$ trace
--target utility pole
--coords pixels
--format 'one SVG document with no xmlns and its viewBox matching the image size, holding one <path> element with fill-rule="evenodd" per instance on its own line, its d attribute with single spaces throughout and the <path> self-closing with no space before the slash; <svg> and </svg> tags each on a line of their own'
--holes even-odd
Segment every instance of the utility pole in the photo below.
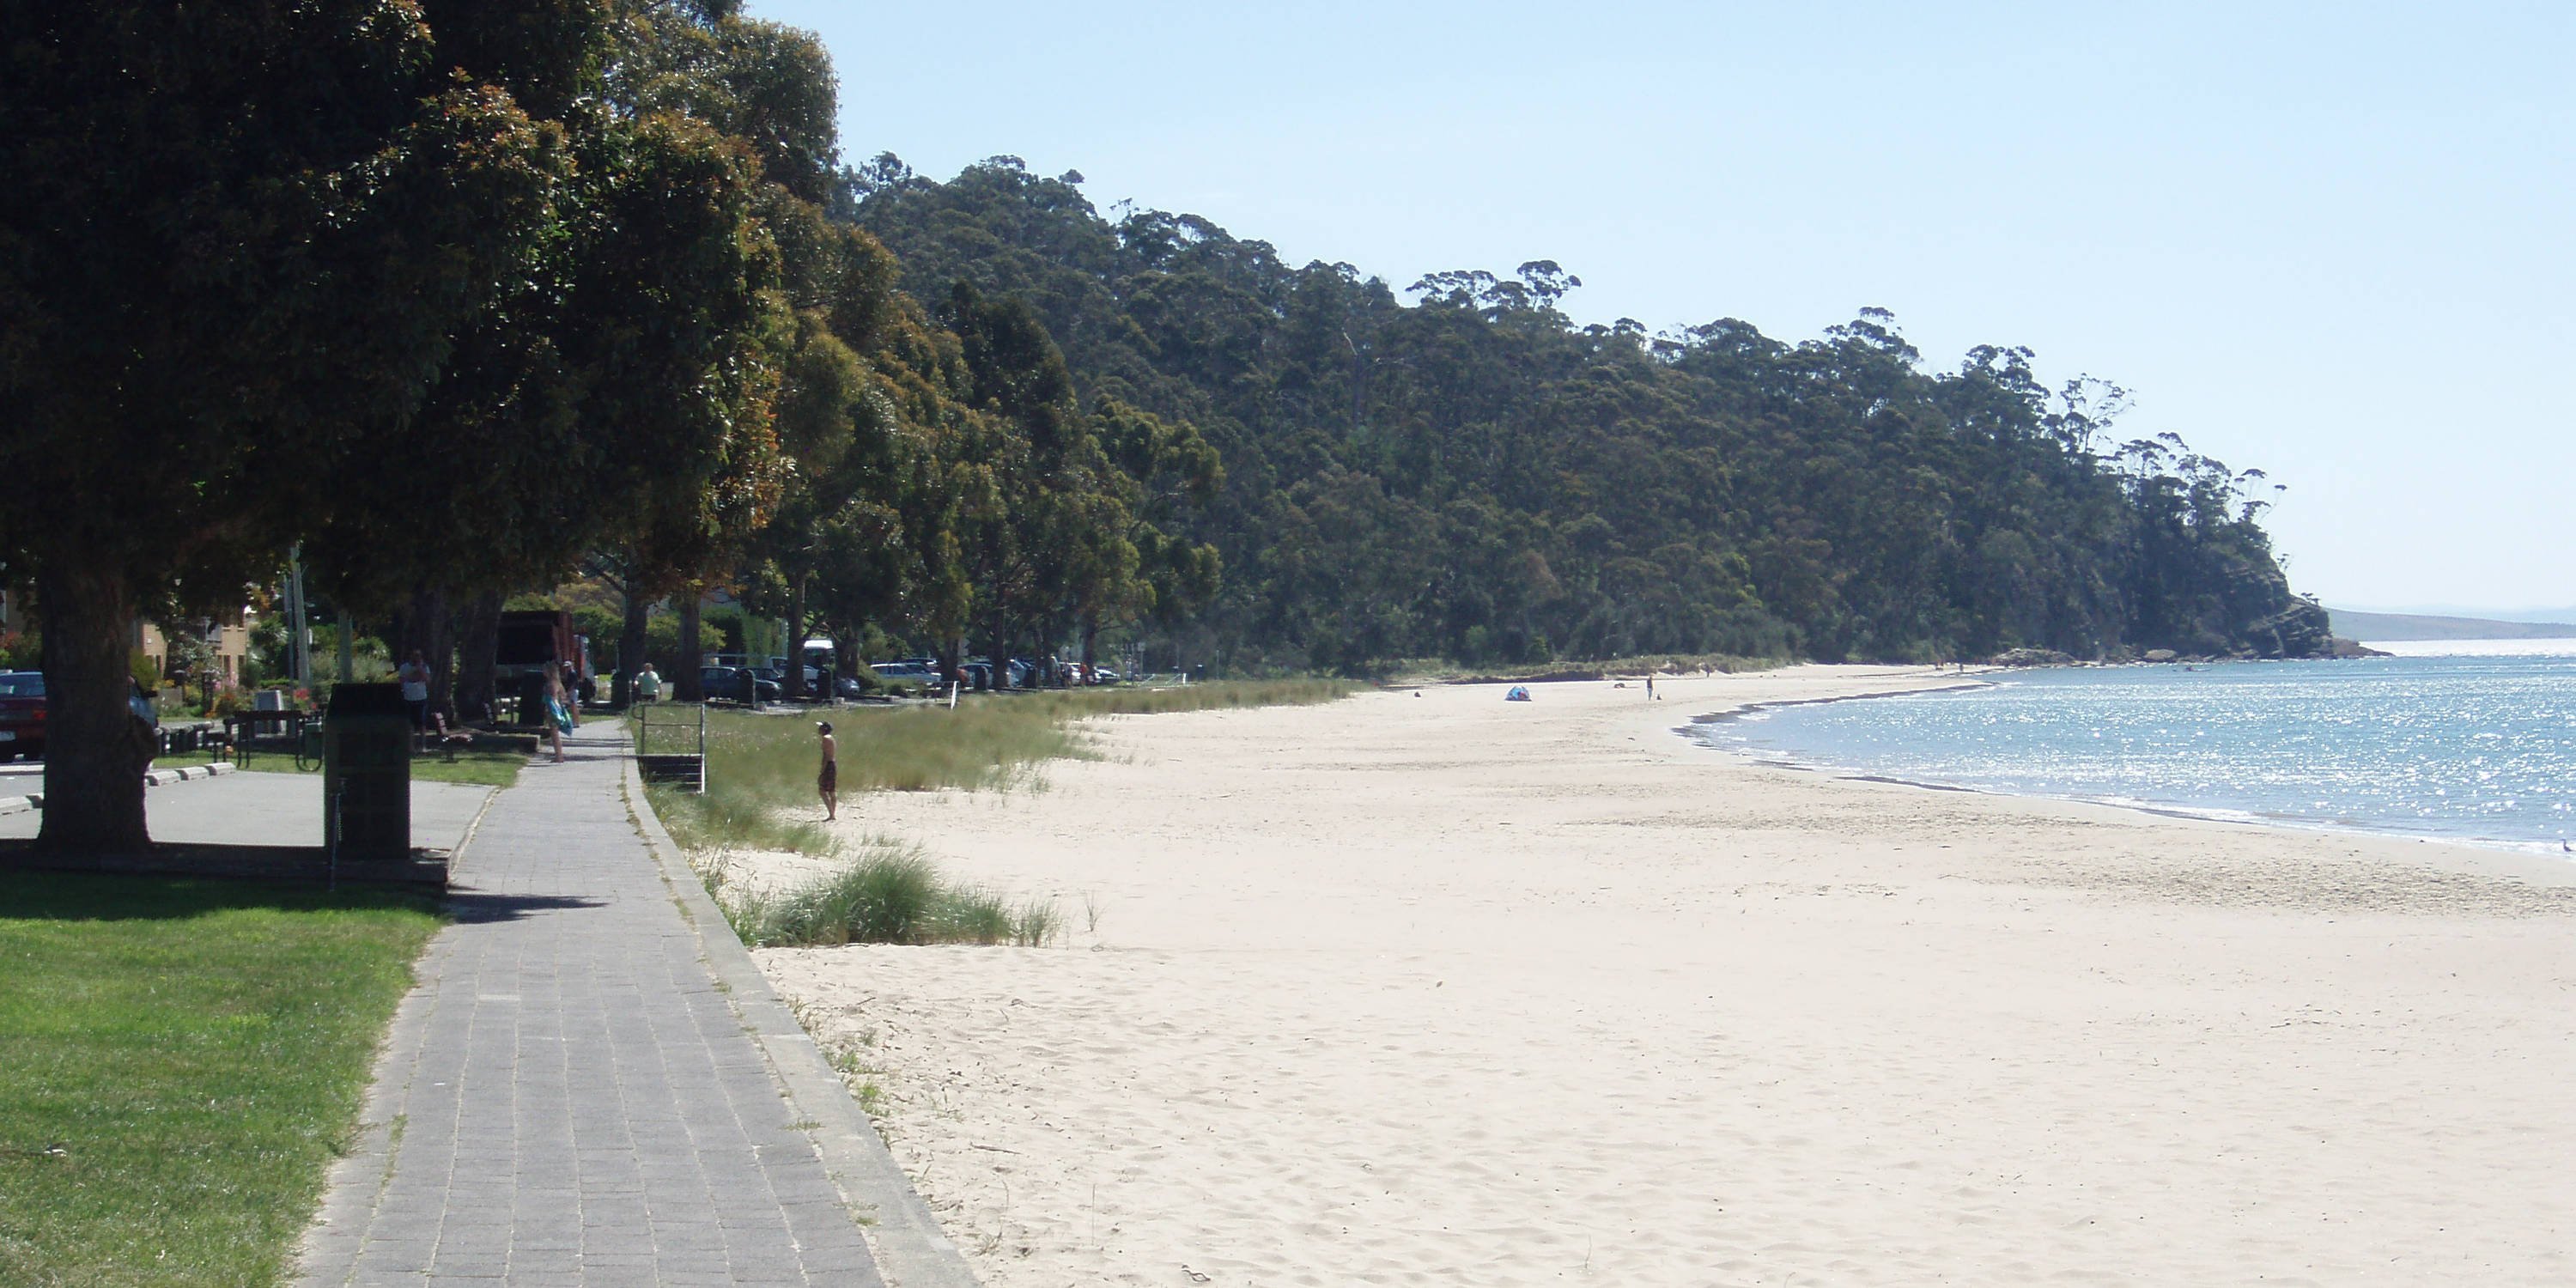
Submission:
<svg viewBox="0 0 2576 1288">
<path fill-rule="evenodd" d="M 307 606 L 300 542 L 291 548 L 286 591 L 289 632 L 289 667 L 297 687 L 309 689 L 312 680 Z"/>
</svg>

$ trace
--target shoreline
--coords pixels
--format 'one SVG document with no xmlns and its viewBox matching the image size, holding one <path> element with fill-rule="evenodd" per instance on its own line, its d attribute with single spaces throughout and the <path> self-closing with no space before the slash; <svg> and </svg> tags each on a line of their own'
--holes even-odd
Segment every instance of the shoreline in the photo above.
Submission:
<svg viewBox="0 0 2576 1288">
<path fill-rule="evenodd" d="M 2306 822 L 2220 806 L 2198 806 L 2017 791 L 1988 786 L 1910 778 L 1828 761 L 1802 759 L 1795 754 L 1717 745 L 1699 738 L 1693 731 L 1700 726 L 1733 721 L 1768 710 L 1995 687 L 1993 680 L 1956 685 L 1750 703 L 1693 718 L 1670 732 L 1701 749 L 1741 761 L 1789 771 L 1821 774 L 1844 781 L 1887 783 L 1926 791 L 1962 793 L 2015 801 L 2040 801 L 2105 808 L 2173 820 L 2382 841 L 2452 847 L 2488 855 L 2508 855 L 2537 861 L 2543 866 L 2527 874 L 2576 884 L 2576 856 L 2548 848 L 2550 841 L 2432 835 L 2358 825 Z"/>
<path fill-rule="evenodd" d="M 1486 688 L 1367 693 L 1332 705 L 1098 720 L 1103 760 L 1051 764 L 1043 791 L 872 796 L 845 805 L 846 832 L 919 841 L 952 877 L 1065 911 L 1070 942 L 1043 949 L 841 947 L 754 954 L 871 1102 L 895 1155 L 989 1284 L 1457 1282 L 2047 1282 L 2073 1273 L 2122 1282 L 2563 1281 L 2576 1205 L 2554 1181 L 2576 1125 L 2555 1078 L 2576 1050 L 2554 980 L 2576 978 L 2576 892 L 2509 853 L 2142 815 L 2116 806 L 1914 788 L 1768 767 L 1674 734 L 1672 714 L 1953 680 L 1903 668 L 1821 668 L 1657 682 L 1665 703 L 1602 683 L 1553 685 L 1523 705 Z"/>
</svg>

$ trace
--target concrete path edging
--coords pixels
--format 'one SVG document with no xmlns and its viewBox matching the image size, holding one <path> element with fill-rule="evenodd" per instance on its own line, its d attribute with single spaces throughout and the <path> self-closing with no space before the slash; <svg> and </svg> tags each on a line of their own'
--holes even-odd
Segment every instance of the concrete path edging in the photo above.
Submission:
<svg viewBox="0 0 2576 1288">
<path fill-rule="evenodd" d="M 215 762 L 204 765 L 176 767 L 149 771 L 143 776 L 147 786 L 161 786 L 177 782 L 209 778 L 217 775 L 238 772 L 236 766 L 222 762 Z"/>
<path fill-rule="evenodd" d="M 237 767 L 228 763 L 216 762 L 205 765 L 147 771 L 143 779 L 148 788 L 184 781 L 209 778 L 221 774 L 237 772 Z M 32 793 L 24 795 L 0 798 L 0 815 L 14 814 L 43 808 L 43 793 Z"/>
<path fill-rule="evenodd" d="M 981 1288 L 974 1272 L 914 1188 L 819 1047 L 777 995 L 649 804 L 635 760 L 629 755 L 622 764 L 627 805 L 672 894 L 702 945 L 708 969 L 728 990 L 729 1001 L 762 1050 L 785 1095 L 803 1121 L 845 1203 L 860 1217 L 880 1274 L 891 1288 Z"/>
</svg>

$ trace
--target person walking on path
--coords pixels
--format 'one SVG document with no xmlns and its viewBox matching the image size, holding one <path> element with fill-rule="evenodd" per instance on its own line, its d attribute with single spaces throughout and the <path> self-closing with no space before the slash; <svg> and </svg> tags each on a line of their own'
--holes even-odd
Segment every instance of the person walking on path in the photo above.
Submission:
<svg viewBox="0 0 2576 1288">
<path fill-rule="evenodd" d="M 832 725 L 828 722 L 817 722 L 820 753 L 821 757 L 817 781 L 818 793 L 826 809 L 826 821 L 835 821 L 837 816 L 837 747 Z"/>
<path fill-rule="evenodd" d="M 651 664 L 648 660 L 636 676 L 634 682 L 635 692 L 638 700 L 644 702 L 658 701 L 661 693 L 661 680 Z"/>
<path fill-rule="evenodd" d="M 572 728 L 566 691 L 560 671 L 556 667 L 550 666 L 545 669 L 545 719 L 555 762 L 562 763 L 566 760 L 563 745 L 563 735 Z"/>
<path fill-rule="evenodd" d="M 428 713 L 432 675 L 421 651 L 414 649 L 397 673 L 402 698 L 408 709 L 410 721 L 416 735 L 425 732 L 428 726 Z"/>
</svg>

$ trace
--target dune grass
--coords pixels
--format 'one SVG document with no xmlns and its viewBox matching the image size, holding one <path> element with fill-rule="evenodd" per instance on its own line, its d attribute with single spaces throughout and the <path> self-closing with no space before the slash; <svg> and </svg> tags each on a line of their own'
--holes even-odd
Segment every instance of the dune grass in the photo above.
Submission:
<svg viewBox="0 0 2576 1288">
<path fill-rule="evenodd" d="M 1286 679 L 1178 686 L 970 695 L 953 710 L 943 704 L 832 710 L 819 715 L 834 723 L 843 800 L 871 791 L 952 788 L 987 790 L 1031 785 L 1044 762 L 1097 756 L 1075 723 L 1086 718 L 1326 702 L 1348 695 L 1363 686 L 1342 680 Z M 709 887 L 746 942 L 759 946 L 862 942 L 1044 945 L 1061 935 L 1062 918 L 1050 903 L 1013 903 L 991 892 L 948 884 L 925 855 L 898 842 L 874 838 L 839 870 L 795 891 L 764 895 L 725 890 L 718 875 Z M 655 785 L 646 789 L 650 803 L 675 841 L 707 872 L 722 872 L 713 857 L 730 848 L 832 856 L 842 852 L 832 831 L 812 817 L 820 749 L 813 716 L 708 712 L 708 789 L 703 795 Z"/>
<path fill-rule="evenodd" d="M 877 838 L 868 842 L 862 855 L 837 872 L 781 895 L 743 895 L 726 902 L 739 934 L 752 946 L 825 946 L 852 943 L 1044 946 L 1059 937 L 1063 921 L 1050 902 L 1030 901 L 1017 905 L 989 891 L 947 883 L 929 858 L 913 847 Z"/>
<path fill-rule="evenodd" d="M 439 923 L 429 902 L 398 894 L 231 882 L 0 872 L 0 1221 L 0 1284 L 38 1288 L 151 1284 L 230 1288 L 277 1283 L 354 1123 L 377 1039 L 411 980 L 409 966 Z"/>
<path fill-rule="evenodd" d="M 772 817 L 778 810 L 815 804 L 819 749 L 813 720 L 826 717 L 835 724 L 841 792 L 849 797 L 874 790 L 993 789 L 1027 785 L 1038 768 L 1051 759 L 1091 759 L 1095 754 L 1073 722 L 1094 717 L 1312 703 L 1335 700 L 1363 687 L 1347 680 L 1294 679 L 1213 683 L 1160 689 L 1118 688 L 967 696 L 954 710 L 940 705 L 843 709 L 805 717 L 709 711 L 708 790 L 705 796 L 655 789 L 652 801 L 676 840 L 691 851 L 732 847 L 827 853 L 826 837 L 818 826 Z"/>
</svg>

